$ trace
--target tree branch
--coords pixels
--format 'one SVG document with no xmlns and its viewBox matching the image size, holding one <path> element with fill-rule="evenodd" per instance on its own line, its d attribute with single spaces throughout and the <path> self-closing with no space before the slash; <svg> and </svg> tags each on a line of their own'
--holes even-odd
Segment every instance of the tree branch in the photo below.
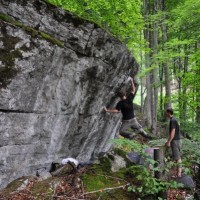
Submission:
<svg viewBox="0 0 200 200">
<path fill-rule="evenodd" d="M 123 185 L 111 188 L 106 188 L 98 190 L 85 193 L 84 193 L 81 195 L 79 196 L 81 197 L 88 194 L 93 194 L 94 193 L 101 192 L 109 190 L 113 190 L 117 189 L 124 188 L 130 184 L 125 184 L 127 185 Z"/>
</svg>

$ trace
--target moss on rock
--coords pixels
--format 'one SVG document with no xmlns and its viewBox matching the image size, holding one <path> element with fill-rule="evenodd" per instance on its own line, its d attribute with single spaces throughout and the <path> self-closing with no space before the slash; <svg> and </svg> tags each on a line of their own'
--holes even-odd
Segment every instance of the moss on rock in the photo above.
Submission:
<svg viewBox="0 0 200 200">
<path fill-rule="evenodd" d="M 61 41 L 55 38 L 54 38 L 48 34 L 43 32 L 39 32 L 39 33 L 42 37 L 43 38 L 50 42 L 59 46 L 60 47 L 64 47 L 64 43 Z"/>
<path fill-rule="evenodd" d="M 13 77 L 17 74 L 17 70 L 9 67 L 3 67 L 5 68 L 0 68 L 0 88 L 5 88 L 10 82 Z"/>
<path fill-rule="evenodd" d="M 14 20 L 10 17 L 4 14 L 5 13 L 0 13 L 0 19 L 3 21 L 8 22 L 14 25 L 23 29 L 24 30 L 33 37 L 39 36 L 48 41 L 52 43 L 53 44 L 58 45 L 60 47 L 64 47 L 64 42 L 63 42 L 60 40 L 55 38 L 47 33 L 40 31 L 39 31 L 32 27 L 24 25 L 24 24 L 18 21 Z"/>
<path fill-rule="evenodd" d="M 8 34 L 6 28 L 7 24 L 5 23 L 8 23 L 21 28 L 33 37 L 40 37 L 60 47 L 64 47 L 64 43 L 61 41 L 44 32 L 39 31 L 31 27 L 27 26 L 20 22 L 12 19 L 12 18 L 7 15 L 3 13 L 0 13 L 1 32 L 2 32 L 3 37 L 0 38 L 2 42 L 2 46 L 0 49 L 0 61 L 2 65 L 0 69 L 0 88 L 5 88 L 11 81 L 16 75 L 18 71 L 15 67 L 15 60 L 17 59 L 21 59 L 22 55 L 21 50 L 23 51 L 25 47 L 23 46 L 19 49 L 15 49 L 15 46 L 21 39 L 17 37 L 14 37 Z M 26 48 L 27 51 L 31 48 Z"/>
<path fill-rule="evenodd" d="M 6 22 L 10 22 L 11 18 L 10 20 L 10 17 L 2 13 L 0 13 L 0 18 L 1 20 Z"/>
<path fill-rule="evenodd" d="M 5 88 L 10 82 L 12 78 L 16 75 L 18 71 L 15 67 L 15 59 L 17 58 L 21 58 L 22 56 L 22 55 L 19 49 L 15 49 L 15 45 L 21 40 L 17 37 L 14 37 L 7 34 L 6 26 L 2 26 L 1 29 L 3 36 L 1 39 L 3 47 L 0 50 L 0 61 L 2 62 L 2 66 L 4 66 L 0 68 L 0 87 L 1 87 Z"/>
</svg>

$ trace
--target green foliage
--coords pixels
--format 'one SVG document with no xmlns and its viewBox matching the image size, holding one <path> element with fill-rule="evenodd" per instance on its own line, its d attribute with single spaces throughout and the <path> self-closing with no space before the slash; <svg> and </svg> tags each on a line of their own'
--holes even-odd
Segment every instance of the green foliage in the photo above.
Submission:
<svg viewBox="0 0 200 200">
<path fill-rule="evenodd" d="M 139 166 L 133 166 L 128 169 L 128 172 L 130 175 L 131 173 L 134 178 L 135 185 L 130 186 L 128 190 L 134 192 L 138 193 L 141 195 L 139 196 L 144 196 L 152 194 L 158 194 L 159 192 L 166 191 L 169 187 L 172 188 L 177 188 L 182 186 L 183 185 L 176 183 L 178 182 L 172 181 L 168 182 L 157 179 L 152 176 L 152 172 L 148 171 L 146 167 L 137 165 Z"/>
<path fill-rule="evenodd" d="M 175 2 L 177 6 L 170 6 L 170 0 L 167 4 L 167 13 L 168 21 L 167 19 L 168 27 L 168 41 L 161 46 L 165 47 L 164 50 L 159 49 L 158 55 L 155 55 L 159 63 L 167 62 L 170 69 L 170 80 L 176 84 L 176 88 L 173 88 L 172 95 L 172 104 L 174 108 L 178 108 L 178 118 L 180 116 L 181 124 L 195 120 L 197 110 L 200 105 L 199 96 L 200 96 L 200 92 L 198 88 L 200 88 L 200 68 L 199 61 L 200 53 L 198 48 L 199 38 L 199 32 L 198 28 L 200 25 L 199 21 L 200 16 L 196 14 L 200 12 L 200 2 L 185 0 Z M 187 117 L 182 114 L 186 112 Z"/>
<path fill-rule="evenodd" d="M 74 13 L 82 18 L 87 19 L 91 21 L 96 23 L 106 30 L 110 32 L 115 36 L 126 43 L 131 48 L 136 44 L 140 42 L 139 34 L 143 27 L 143 21 L 141 11 L 141 1 L 139 0 L 134 1 L 120 0 L 110 0 L 112 1 L 104 0 L 92 0 L 94 1 L 86 0 L 73 0 L 69 1 L 59 0 L 48 0 L 48 2 L 61 7 L 73 13 Z"/>
<path fill-rule="evenodd" d="M 133 140 L 121 139 L 113 139 L 112 142 L 114 142 L 117 146 L 119 148 L 123 149 L 125 151 L 131 151 L 143 153 L 146 148 L 148 148 L 148 146 L 146 145 L 142 145 L 138 142 Z"/>
<path fill-rule="evenodd" d="M 185 162 L 189 164 L 190 165 L 194 164 L 195 163 L 200 164 L 200 151 L 199 147 L 200 143 L 197 141 L 192 141 L 188 139 L 184 139 L 183 141 L 182 139 L 182 149 L 181 147 L 182 153 L 182 157 L 184 161 Z"/>
<path fill-rule="evenodd" d="M 180 37 L 183 38 L 183 37 L 190 38 L 191 40 L 192 36 L 195 40 L 198 36 L 199 38 L 199 31 L 197 27 L 200 27 L 200 20 L 199 22 L 200 17 L 199 12 L 200 14 L 200 3 L 199 1 L 191 0 L 183 0 L 185 1 L 181 2 L 175 7 L 171 10 L 170 15 L 171 20 L 170 21 L 170 25 L 175 29 L 169 29 L 175 33 Z"/>
<path fill-rule="evenodd" d="M 170 182 L 164 180 L 160 180 L 154 177 L 154 173 L 157 172 L 169 171 L 169 167 L 170 168 L 175 165 L 175 164 L 176 163 L 167 161 L 167 165 L 166 163 L 164 170 L 155 166 L 156 162 L 150 156 L 145 153 L 145 149 L 149 148 L 149 146 L 140 144 L 136 141 L 129 140 L 125 139 L 116 139 L 112 141 L 117 145 L 117 147 L 127 151 L 140 152 L 141 155 L 144 161 L 145 165 L 133 165 L 128 167 L 126 171 L 127 175 L 131 177 L 134 177 L 133 182 L 129 187 L 128 190 L 138 194 L 139 196 L 154 195 L 159 193 L 160 192 L 165 191 L 169 188 L 175 188 L 182 187 L 182 184 L 178 184 L 178 183 L 174 181 L 170 181 Z M 162 138 L 161 140 L 157 140 L 157 144 L 154 140 L 150 145 L 163 146 L 164 141 Z"/>
<path fill-rule="evenodd" d="M 185 172 L 187 172 L 187 174 L 193 173 L 192 170 L 192 166 L 195 164 L 200 164 L 200 152 L 199 147 L 200 143 L 199 140 L 194 141 L 187 139 L 182 139 L 181 142 L 181 151 L 182 163 L 181 165 Z M 165 158 L 165 168 L 162 170 L 168 172 L 172 167 L 176 167 L 177 165 L 176 163 L 171 161 L 167 158 Z M 163 146 L 166 141 L 166 139 L 162 139 L 158 140 L 150 141 L 149 144 L 151 146 Z M 190 128 L 188 124 L 188 130 L 193 130 L 193 132 L 195 128 L 199 130 L 199 126 L 195 127 L 190 126 Z M 169 148 L 165 147 L 165 154 L 167 154 L 167 149 Z M 198 136 L 199 138 L 199 133 Z"/>
<path fill-rule="evenodd" d="M 184 133 L 185 135 L 187 134 L 190 138 L 191 136 L 191 139 L 195 141 L 200 142 L 200 124 L 199 124 L 192 122 L 183 121 L 182 124 L 181 129 Z"/>
<path fill-rule="evenodd" d="M 105 172 L 109 172 L 111 169 L 111 165 L 110 160 L 106 157 L 103 157 L 99 158 L 99 159 L 103 169 Z"/>
<path fill-rule="evenodd" d="M 163 138 L 161 139 L 148 141 L 150 142 L 148 144 L 153 147 L 157 146 L 157 147 L 161 146 L 161 147 L 165 145 L 167 139 L 165 138 Z"/>
<path fill-rule="evenodd" d="M 129 187 L 129 191 L 132 190 L 134 192 L 140 193 L 144 196 L 148 194 L 154 194 L 158 193 L 159 190 L 158 185 L 156 179 L 152 177 L 152 176 L 146 168 L 142 166 L 134 166 L 130 168 L 129 168 L 128 172 L 134 177 L 137 182 L 137 186 L 131 186 Z"/>
</svg>

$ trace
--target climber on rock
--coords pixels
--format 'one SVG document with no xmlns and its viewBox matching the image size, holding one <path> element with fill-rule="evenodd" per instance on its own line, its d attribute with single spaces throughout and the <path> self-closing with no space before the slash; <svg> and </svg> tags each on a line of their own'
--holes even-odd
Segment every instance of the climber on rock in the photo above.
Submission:
<svg viewBox="0 0 200 200">
<path fill-rule="evenodd" d="M 142 127 L 138 122 L 135 116 L 134 111 L 133 101 L 136 92 L 135 85 L 132 78 L 130 77 L 129 76 L 128 80 L 131 84 L 131 90 L 130 94 L 126 95 L 126 92 L 122 91 L 118 92 L 117 96 L 120 98 L 120 101 L 119 101 L 114 109 L 110 109 L 104 108 L 105 111 L 111 113 L 119 113 L 121 112 L 123 117 L 122 118 L 122 124 L 119 131 L 119 134 L 124 137 L 129 139 L 133 139 L 135 135 L 133 132 L 129 131 L 130 127 L 132 129 L 144 137 L 150 139 L 152 139 L 152 137 L 147 134 L 143 129 Z"/>
</svg>

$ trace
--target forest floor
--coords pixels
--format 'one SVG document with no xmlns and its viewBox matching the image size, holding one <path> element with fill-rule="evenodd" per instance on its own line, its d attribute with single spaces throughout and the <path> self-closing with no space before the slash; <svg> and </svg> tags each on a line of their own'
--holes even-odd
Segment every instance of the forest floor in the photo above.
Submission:
<svg viewBox="0 0 200 200">
<path fill-rule="evenodd" d="M 78 171 L 55 177 L 53 176 L 47 179 L 44 179 L 41 177 L 32 176 L 28 177 L 22 177 L 12 182 L 4 189 L 0 193 L 0 200 L 139 200 L 155 200 L 159 199 L 156 196 L 150 195 L 146 197 L 141 197 L 137 195 L 132 191 L 129 191 L 129 187 L 132 182 L 136 183 L 133 176 L 127 175 L 127 171 L 123 169 L 116 172 L 111 172 L 109 162 L 103 158 L 100 163 L 80 168 Z M 182 189 L 168 189 L 165 199 L 169 200 L 173 200 L 177 199 L 181 200 L 190 199 L 186 197 L 190 194 L 187 190 Z M 157 134 L 158 138 L 167 138 L 166 128 L 168 124 L 158 122 L 158 132 Z M 140 113 L 137 112 L 137 116 L 139 123 L 141 123 L 144 128 L 145 126 L 144 116 Z M 148 141 L 140 136 L 137 136 L 136 139 L 139 143 L 143 144 L 147 144 Z M 168 179 L 174 173 L 172 169 L 168 174 Z"/>
</svg>

